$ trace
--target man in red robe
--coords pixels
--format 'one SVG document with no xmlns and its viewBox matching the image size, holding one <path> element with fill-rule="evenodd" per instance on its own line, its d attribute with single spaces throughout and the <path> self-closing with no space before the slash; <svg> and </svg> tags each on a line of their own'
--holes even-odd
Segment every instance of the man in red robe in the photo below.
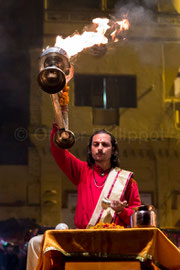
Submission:
<svg viewBox="0 0 180 270">
<path fill-rule="evenodd" d="M 118 147 L 117 142 L 113 135 L 105 130 L 96 131 L 91 137 L 88 147 L 88 154 L 87 163 L 78 159 L 67 150 L 61 149 L 54 144 L 53 139 L 54 134 L 57 130 L 56 125 L 53 125 L 51 136 L 51 151 L 57 164 L 70 180 L 77 188 L 78 195 L 75 218 L 75 224 L 77 228 L 86 228 L 90 220 L 109 173 L 112 168 L 119 167 L 118 156 Z M 112 221 L 119 225 L 126 227 L 130 224 L 130 217 L 135 211 L 132 209 L 140 205 L 140 199 L 136 181 L 131 177 L 132 173 L 131 173 L 123 192 L 121 202 L 120 199 L 120 194 L 118 200 L 113 200 L 111 203 L 111 208 L 115 211 L 115 215 Z M 127 203 L 128 207 L 124 207 Z"/>
<path fill-rule="evenodd" d="M 96 223 L 98 222 L 101 217 L 103 209 L 97 214 L 96 206 L 98 206 L 101 195 L 109 181 L 112 181 L 112 185 L 109 186 L 108 193 L 109 199 L 114 192 L 116 191 L 118 184 L 121 185 L 121 178 L 124 182 L 121 193 L 115 195 L 118 199 L 111 200 L 110 207 L 114 212 L 111 222 L 126 227 L 130 225 L 130 218 L 134 211 L 133 209 L 141 204 L 137 184 L 135 180 L 131 177 L 133 173 L 129 172 L 127 173 L 125 179 L 120 177 L 117 183 L 118 175 L 127 171 L 125 171 L 120 169 L 118 159 L 118 147 L 117 142 L 113 135 L 105 130 L 101 130 L 94 133 L 90 138 L 88 149 L 88 155 L 87 162 L 80 160 L 70 153 L 68 150 L 59 148 L 55 145 L 53 139 L 54 135 L 57 130 L 57 126 L 54 123 L 51 135 L 51 151 L 57 164 L 70 180 L 77 188 L 78 196 L 75 218 L 75 224 L 77 228 L 82 229 L 86 228 L 94 215 L 98 217 Z M 33 270 L 37 262 L 42 238 L 42 236 L 36 236 L 31 239 L 28 247 L 27 270 Z M 108 177 L 113 169 L 116 171 L 114 179 Z"/>
</svg>

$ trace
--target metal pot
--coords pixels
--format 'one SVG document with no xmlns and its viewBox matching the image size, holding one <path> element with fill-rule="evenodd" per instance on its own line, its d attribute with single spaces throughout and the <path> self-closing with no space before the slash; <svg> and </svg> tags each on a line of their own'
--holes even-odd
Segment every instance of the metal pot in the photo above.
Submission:
<svg viewBox="0 0 180 270">
<path fill-rule="evenodd" d="M 155 210 L 154 206 L 150 205 L 142 205 L 134 209 L 136 211 L 132 214 L 131 219 L 131 227 L 156 227 L 156 214 L 154 210 Z"/>
<path fill-rule="evenodd" d="M 70 61 L 66 51 L 61 48 L 57 47 L 50 47 L 45 50 L 44 50 L 40 56 L 40 71 L 38 75 L 38 82 L 42 89 L 46 92 L 50 94 L 54 94 L 58 92 L 63 89 L 66 83 L 66 76 L 69 75 L 71 64 L 70 66 Z"/>
</svg>

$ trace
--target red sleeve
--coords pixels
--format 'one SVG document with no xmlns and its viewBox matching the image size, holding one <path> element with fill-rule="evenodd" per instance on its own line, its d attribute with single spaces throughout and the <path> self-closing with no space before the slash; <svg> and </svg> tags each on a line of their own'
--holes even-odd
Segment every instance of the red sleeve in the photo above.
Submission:
<svg viewBox="0 0 180 270">
<path fill-rule="evenodd" d="M 80 175 L 84 162 L 78 159 L 66 149 L 62 149 L 56 146 L 53 139 L 55 132 L 58 130 L 56 124 L 53 124 L 53 127 L 51 133 L 51 152 L 57 164 L 66 175 L 71 181 L 71 182 L 77 186 L 79 183 Z"/>
<path fill-rule="evenodd" d="M 127 225 L 130 225 L 130 218 L 131 216 L 134 212 L 133 208 L 134 208 L 141 205 L 141 202 L 138 189 L 138 186 L 135 180 L 131 178 L 128 184 L 123 200 L 127 200 L 128 206 L 129 207 L 124 208 L 123 212 L 119 213 L 117 217 L 119 220 L 121 224 L 122 222 Z M 116 221 L 118 223 L 119 223 L 117 219 Z"/>
</svg>

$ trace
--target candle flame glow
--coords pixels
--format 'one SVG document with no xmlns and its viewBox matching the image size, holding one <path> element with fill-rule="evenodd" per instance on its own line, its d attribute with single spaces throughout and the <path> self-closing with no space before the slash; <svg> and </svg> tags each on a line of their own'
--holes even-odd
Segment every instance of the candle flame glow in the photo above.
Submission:
<svg viewBox="0 0 180 270">
<path fill-rule="evenodd" d="M 106 36 L 107 32 L 108 31 L 112 32 L 108 35 L 111 37 L 111 41 L 113 42 L 117 42 L 119 40 L 119 36 L 122 31 L 124 31 L 128 30 L 130 25 L 128 20 L 124 19 L 120 21 L 111 21 L 107 18 L 96 18 L 92 20 L 92 22 L 95 27 L 95 31 L 85 31 L 81 34 L 74 34 L 65 38 L 61 36 L 57 36 L 55 46 L 64 49 L 67 53 L 69 57 L 71 57 L 77 54 L 83 50 L 87 48 L 91 47 L 95 45 L 107 44 L 109 41 L 109 39 L 107 35 Z"/>
</svg>

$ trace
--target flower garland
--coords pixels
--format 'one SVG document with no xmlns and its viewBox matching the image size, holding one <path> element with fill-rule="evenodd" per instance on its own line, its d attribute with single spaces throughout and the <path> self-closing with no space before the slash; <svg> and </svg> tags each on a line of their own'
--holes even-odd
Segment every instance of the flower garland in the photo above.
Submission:
<svg viewBox="0 0 180 270">
<path fill-rule="evenodd" d="M 117 225 L 114 223 L 106 223 L 100 222 L 98 223 L 94 226 L 93 226 L 88 229 L 122 229 L 125 227 L 118 225 Z"/>
<path fill-rule="evenodd" d="M 69 90 L 69 86 L 67 86 L 67 83 L 61 91 L 59 95 L 59 99 L 60 97 L 59 101 L 61 106 L 65 106 L 69 104 L 69 92 L 68 94 Z"/>
</svg>

